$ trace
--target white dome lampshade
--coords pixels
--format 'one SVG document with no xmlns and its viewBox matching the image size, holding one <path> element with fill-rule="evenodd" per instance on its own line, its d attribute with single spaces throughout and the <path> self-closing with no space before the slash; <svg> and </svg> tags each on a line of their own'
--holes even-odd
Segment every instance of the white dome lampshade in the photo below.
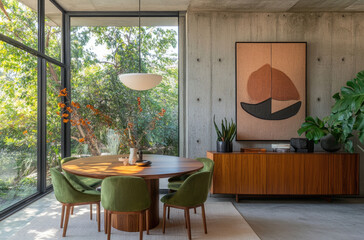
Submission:
<svg viewBox="0 0 364 240">
<path fill-rule="evenodd" d="M 155 87 L 161 82 L 162 78 L 162 76 L 157 74 L 139 73 L 130 73 L 128 74 L 120 74 L 119 76 L 119 80 L 126 86 L 131 89 L 140 91 L 145 90 L 147 90 Z"/>
</svg>

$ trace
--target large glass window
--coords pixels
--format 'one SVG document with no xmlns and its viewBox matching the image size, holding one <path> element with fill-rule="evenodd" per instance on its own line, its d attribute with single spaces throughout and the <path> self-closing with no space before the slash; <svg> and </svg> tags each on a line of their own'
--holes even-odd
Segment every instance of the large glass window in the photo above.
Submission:
<svg viewBox="0 0 364 240">
<path fill-rule="evenodd" d="M 61 69 L 60 67 L 50 63 L 47 63 L 47 100 L 46 104 L 47 108 L 47 138 L 46 142 L 47 148 L 47 186 L 51 184 L 51 178 L 49 169 L 53 167 L 59 166 L 61 157 L 61 126 L 60 109 L 58 105 L 60 100 L 59 96 L 61 83 Z"/>
<path fill-rule="evenodd" d="M 37 58 L 19 49 L 0 41 L 0 211 L 21 200 L 37 192 Z"/>
<path fill-rule="evenodd" d="M 140 148 L 146 152 L 173 155 L 178 155 L 178 52 L 177 43 L 178 35 L 177 18 L 142 18 L 141 37 L 141 72 L 156 73 L 163 75 L 162 83 L 155 88 L 147 91 L 135 91 L 124 86 L 118 79 L 118 75 L 122 73 L 137 73 L 139 69 L 139 54 L 138 50 L 139 40 L 138 18 L 72 18 L 71 40 L 72 58 L 71 72 L 72 98 L 76 107 L 72 114 L 72 155 L 91 155 L 129 153 L 128 138 L 131 133 L 136 139 Z"/>
<path fill-rule="evenodd" d="M 45 3 L 45 53 L 49 56 L 55 59 L 60 61 L 61 59 L 61 52 L 62 24 L 62 12 L 57 8 L 48 0 L 46 0 Z"/>
<path fill-rule="evenodd" d="M 37 49 L 38 45 L 38 25 L 37 8 L 38 0 L 27 0 L 27 6 L 20 1 L 16 0 L 0 0 L 3 6 L 0 10 L 0 33 L 12 38 L 32 48 Z"/>
</svg>

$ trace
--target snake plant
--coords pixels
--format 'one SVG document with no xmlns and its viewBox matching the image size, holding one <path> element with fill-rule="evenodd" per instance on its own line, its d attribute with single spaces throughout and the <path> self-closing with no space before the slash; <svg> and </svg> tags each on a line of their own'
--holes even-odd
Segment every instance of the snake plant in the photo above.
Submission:
<svg viewBox="0 0 364 240">
<path fill-rule="evenodd" d="M 225 119 L 221 121 L 221 131 L 218 127 L 215 121 L 215 115 L 213 119 L 214 121 L 214 125 L 216 130 L 217 136 L 217 141 L 230 142 L 232 142 L 236 134 L 236 124 L 235 124 L 232 119 L 231 122 L 228 123 L 226 118 L 223 118 Z"/>
</svg>

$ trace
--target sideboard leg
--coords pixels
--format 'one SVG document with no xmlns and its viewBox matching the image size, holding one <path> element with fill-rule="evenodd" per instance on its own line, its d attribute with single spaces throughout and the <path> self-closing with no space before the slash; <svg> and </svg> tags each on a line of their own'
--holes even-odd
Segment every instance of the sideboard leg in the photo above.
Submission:
<svg viewBox="0 0 364 240">
<path fill-rule="evenodd" d="M 235 197 L 236 197 L 236 201 L 238 204 L 239 200 L 239 195 L 237 193 Z"/>
</svg>

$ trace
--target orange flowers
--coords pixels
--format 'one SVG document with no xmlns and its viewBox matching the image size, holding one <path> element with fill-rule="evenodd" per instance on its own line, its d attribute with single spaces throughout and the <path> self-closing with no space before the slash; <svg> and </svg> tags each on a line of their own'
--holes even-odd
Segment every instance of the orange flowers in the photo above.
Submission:
<svg viewBox="0 0 364 240">
<path fill-rule="evenodd" d="M 163 117 L 166 111 L 165 109 L 162 109 L 160 113 L 157 114 L 160 115 L 162 117 Z"/>
<path fill-rule="evenodd" d="M 66 97 L 67 95 L 67 89 L 65 88 L 61 90 L 60 89 L 59 97 L 63 97 L 61 96 Z"/>
<path fill-rule="evenodd" d="M 69 115 L 70 114 L 64 113 L 62 115 L 63 118 L 67 118 Z"/>
<path fill-rule="evenodd" d="M 73 111 L 70 107 L 67 107 L 66 110 L 70 113 L 74 112 Z"/>
<path fill-rule="evenodd" d="M 82 143 L 86 140 L 84 138 L 80 138 L 78 141 L 81 143 Z"/>
<path fill-rule="evenodd" d="M 140 97 L 137 98 L 139 111 L 140 112 L 144 111 L 143 110 L 141 106 L 141 102 Z"/>
<path fill-rule="evenodd" d="M 79 103 L 76 103 L 72 101 L 71 104 L 72 106 L 78 109 L 80 108 L 80 107 Z"/>
<path fill-rule="evenodd" d="M 25 135 L 29 132 L 26 130 L 24 132 L 23 130 L 23 135 Z"/>
<path fill-rule="evenodd" d="M 69 119 L 63 119 L 64 124 L 65 123 L 68 123 L 69 121 Z"/>
<path fill-rule="evenodd" d="M 61 102 L 57 104 L 59 105 L 58 106 L 61 108 L 65 108 L 66 106 L 67 105 Z"/>
</svg>

